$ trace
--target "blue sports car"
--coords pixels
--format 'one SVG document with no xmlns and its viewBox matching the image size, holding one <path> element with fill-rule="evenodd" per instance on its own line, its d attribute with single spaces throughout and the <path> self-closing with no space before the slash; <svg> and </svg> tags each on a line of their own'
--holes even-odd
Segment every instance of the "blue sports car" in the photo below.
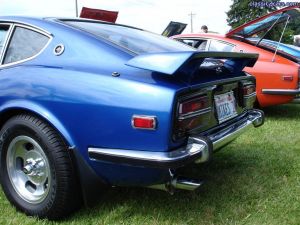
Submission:
<svg viewBox="0 0 300 225">
<path fill-rule="evenodd" d="M 12 17 L 0 17 L 0 24 L 0 174 L 3 191 L 11 203 L 26 214 L 51 219 L 58 219 L 74 211 L 82 202 L 89 204 L 100 195 L 104 186 L 138 186 L 164 189 L 172 193 L 176 189 L 195 190 L 201 183 L 184 178 L 179 178 L 178 169 L 192 163 L 203 163 L 210 159 L 213 151 L 224 146 L 250 127 L 257 127 L 263 124 L 264 116 L 262 112 L 253 108 L 255 97 L 255 79 L 241 70 L 246 66 L 253 66 L 258 56 L 253 54 L 214 52 L 198 52 L 176 41 L 133 27 L 90 20 L 74 19 Z"/>
</svg>

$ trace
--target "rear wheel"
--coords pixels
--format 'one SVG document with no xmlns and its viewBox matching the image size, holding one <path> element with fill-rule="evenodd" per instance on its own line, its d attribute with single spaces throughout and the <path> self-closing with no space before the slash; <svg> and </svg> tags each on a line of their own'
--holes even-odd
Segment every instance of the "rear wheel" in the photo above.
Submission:
<svg viewBox="0 0 300 225">
<path fill-rule="evenodd" d="M 16 116 L 7 121 L 0 133 L 0 147 L 1 151 L 0 155 L 1 167 L 0 173 L 2 187 L 9 201 L 20 210 L 31 216 L 37 216 L 41 218 L 58 219 L 67 215 L 77 208 L 79 201 L 75 196 L 79 196 L 75 192 L 77 185 L 71 159 L 66 145 L 60 136 L 50 125 L 39 119 L 33 116 L 24 114 Z"/>
</svg>

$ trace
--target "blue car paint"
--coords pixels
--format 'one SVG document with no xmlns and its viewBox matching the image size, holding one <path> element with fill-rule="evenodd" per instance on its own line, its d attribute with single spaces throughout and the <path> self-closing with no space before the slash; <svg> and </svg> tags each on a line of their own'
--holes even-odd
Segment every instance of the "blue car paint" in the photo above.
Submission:
<svg viewBox="0 0 300 225">
<path fill-rule="evenodd" d="M 19 64 L 1 68 L 0 73 L 0 101 L 1 113 L 11 109 L 25 109 L 43 117 L 57 129 L 67 141 L 70 146 L 75 146 L 74 150 L 80 152 L 80 154 L 102 179 L 111 184 L 127 185 L 146 184 L 165 179 L 167 172 L 156 169 L 136 168 L 92 161 L 88 157 L 87 148 L 91 146 L 126 149 L 132 149 L 154 151 L 166 151 L 183 143 L 173 143 L 170 136 L 173 102 L 176 92 L 185 89 L 188 85 L 175 78 L 170 79 L 159 76 L 154 72 L 130 67 L 124 64 L 136 55 L 127 52 L 109 43 L 103 42 L 93 36 L 81 31 L 62 25 L 50 20 L 43 20 L 18 17 L 1 17 L 0 20 L 17 21 L 44 29 L 52 34 L 53 38 L 46 49 L 36 58 Z M 154 131 L 138 130 L 132 128 L 131 119 L 133 114 L 148 115 L 155 115 L 158 120 L 158 129 Z M 66 47 L 64 53 L 58 57 L 52 53 L 57 44 L 62 44 Z M 114 72 L 118 72 L 122 75 L 116 78 L 110 75 Z"/>
<path fill-rule="evenodd" d="M 68 142 L 70 146 L 75 146 L 75 144 L 69 133 L 60 121 L 50 112 L 45 108 L 38 104 L 31 101 L 21 100 L 10 100 L 12 101 L 7 101 L 0 107 L 0 111 L 2 115 L 9 111 L 15 110 L 17 109 L 21 110 L 25 110 L 36 113 L 45 119 L 49 122 L 58 130 L 59 130 L 62 135 Z"/>
<path fill-rule="evenodd" d="M 186 60 L 190 58 L 194 52 L 168 52 L 166 53 L 162 53 L 156 54 L 156 53 L 137 56 L 127 62 L 126 65 L 132 66 L 138 68 L 146 69 L 170 75 L 174 74 Z"/>
</svg>

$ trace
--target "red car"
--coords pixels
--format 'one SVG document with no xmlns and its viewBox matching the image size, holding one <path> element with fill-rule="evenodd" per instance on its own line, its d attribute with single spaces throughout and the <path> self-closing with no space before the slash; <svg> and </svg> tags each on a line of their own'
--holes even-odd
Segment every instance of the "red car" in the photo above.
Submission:
<svg viewBox="0 0 300 225">
<path fill-rule="evenodd" d="M 231 31 L 224 35 L 206 33 L 190 34 L 186 34 L 174 36 L 172 38 L 185 43 L 200 50 L 207 51 L 219 51 L 236 52 L 259 53 L 259 59 L 253 68 L 247 67 L 245 71 L 255 76 L 257 84 L 257 102 L 260 107 L 264 107 L 274 105 L 298 101 L 297 96 L 300 92 L 299 83 L 299 66 L 300 58 L 288 51 L 284 46 L 290 47 L 281 43 L 286 35 L 286 32 L 290 25 L 293 25 L 300 17 L 300 11 L 299 6 L 294 6 L 281 9 L 247 23 Z M 269 39 L 274 36 L 278 38 L 275 42 Z"/>
</svg>

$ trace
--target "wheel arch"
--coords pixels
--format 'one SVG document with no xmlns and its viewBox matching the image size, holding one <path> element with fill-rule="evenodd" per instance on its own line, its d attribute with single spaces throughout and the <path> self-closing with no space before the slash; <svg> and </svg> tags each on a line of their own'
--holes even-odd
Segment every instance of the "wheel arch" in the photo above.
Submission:
<svg viewBox="0 0 300 225">
<path fill-rule="evenodd" d="M 16 115 L 24 113 L 28 113 L 41 119 L 50 124 L 60 135 L 66 143 L 70 150 L 70 155 L 72 159 L 75 171 L 77 175 L 84 203 L 88 207 L 97 204 L 98 198 L 94 196 L 99 196 L 99 190 L 107 187 L 107 183 L 103 180 L 105 179 L 99 177 L 88 164 L 76 148 L 76 145 L 71 136 L 64 126 L 50 111 L 39 105 L 35 103 L 27 101 L 13 101 L 2 105 L 0 108 L 0 129 L 2 128 L 6 121 Z"/>
<path fill-rule="evenodd" d="M 61 122 L 48 110 L 44 108 L 44 107 L 32 102 L 26 101 L 12 101 L 14 102 L 10 102 L 6 103 L 0 107 L 0 128 L 3 128 L 2 127 L 8 119 L 18 114 L 23 113 L 28 113 L 32 115 L 36 116 L 42 119 L 46 122 L 50 124 L 61 136 L 69 147 L 71 148 L 75 148 L 75 143 L 73 139 L 70 134 Z"/>
</svg>

